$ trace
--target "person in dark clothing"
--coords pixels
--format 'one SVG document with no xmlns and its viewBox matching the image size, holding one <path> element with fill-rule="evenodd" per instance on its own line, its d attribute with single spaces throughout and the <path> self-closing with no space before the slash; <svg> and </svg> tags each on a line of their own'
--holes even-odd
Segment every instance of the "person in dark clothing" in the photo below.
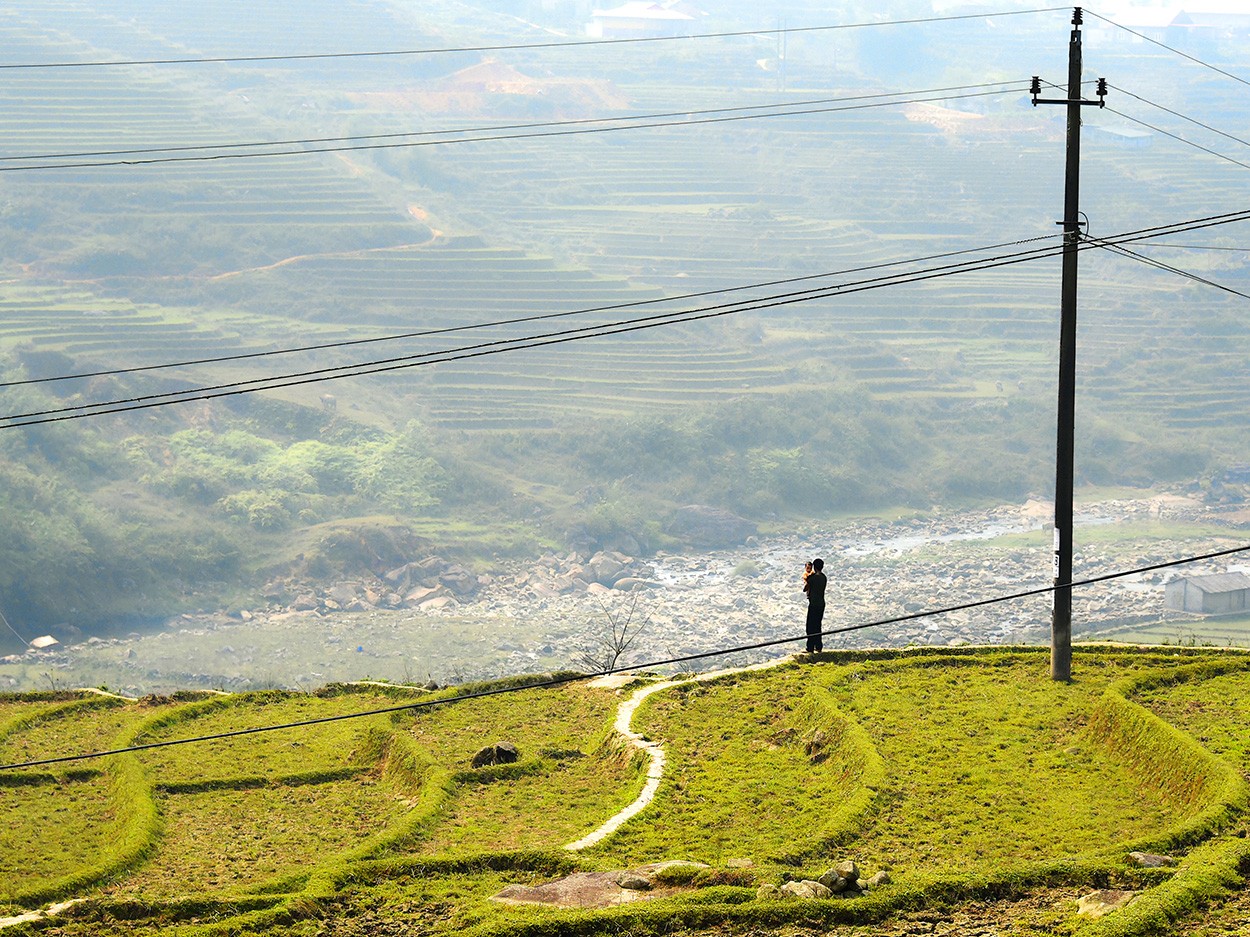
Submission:
<svg viewBox="0 0 1250 937">
<path fill-rule="evenodd" d="M 805 578 L 804 589 L 808 597 L 808 608 L 806 622 L 806 632 L 807 636 L 806 649 L 808 653 L 820 653 L 823 649 L 821 632 L 825 603 L 825 595 L 827 578 L 823 571 L 823 559 L 818 558 L 811 561 L 812 573 Z"/>
</svg>

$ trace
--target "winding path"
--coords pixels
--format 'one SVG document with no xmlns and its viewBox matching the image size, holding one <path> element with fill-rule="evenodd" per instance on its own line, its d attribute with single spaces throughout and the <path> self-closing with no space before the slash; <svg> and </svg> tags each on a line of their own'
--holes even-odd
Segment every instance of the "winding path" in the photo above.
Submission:
<svg viewBox="0 0 1250 937">
<path fill-rule="evenodd" d="M 565 850 L 575 852 L 594 846 L 608 837 L 652 802 L 662 781 L 666 759 L 662 744 L 648 739 L 631 729 L 632 718 L 640 705 L 650 695 L 684 683 L 707 681 L 730 675 L 767 669 L 791 662 L 795 657 L 792 655 L 747 666 L 706 672 L 685 679 L 661 681 L 638 689 L 618 707 L 614 729 L 626 742 L 646 753 L 650 760 L 643 789 L 635 800 L 596 829 L 580 839 L 564 846 Z M 617 689 L 636 678 L 631 674 L 614 674 L 589 682 L 589 686 L 610 689 Z"/>
<path fill-rule="evenodd" d="M 40 921 L 57 915 L 74 905 L 87 899 L 81 898 L 74 898 L 51 905 L 43 909 L 31 911 L 16 916 L 0 918 L 0 929 L 20 924 Z"/>
</svg>

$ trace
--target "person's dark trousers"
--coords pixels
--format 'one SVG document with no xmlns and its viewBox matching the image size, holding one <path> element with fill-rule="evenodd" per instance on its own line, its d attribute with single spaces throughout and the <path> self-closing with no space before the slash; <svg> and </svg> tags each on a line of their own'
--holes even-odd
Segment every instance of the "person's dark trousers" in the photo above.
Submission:
<svg viewBox="0 0 1250 937">
<path fill-rule="evenodd" d="M 823 650 L 821 631 L 822 631 L 822 623 L 825 606 L 821 604 L 809 604 L 806 622 L 806 632 L 807 636 L 806 649 L 808 653 L 819 652 Z"/>
</svg>

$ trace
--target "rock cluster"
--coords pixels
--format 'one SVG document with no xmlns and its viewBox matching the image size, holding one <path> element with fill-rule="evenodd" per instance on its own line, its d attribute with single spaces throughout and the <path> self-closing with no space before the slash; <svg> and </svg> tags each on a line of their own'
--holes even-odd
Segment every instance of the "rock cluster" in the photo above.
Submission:
<svg viewBox="0 0 1250 937">
<path fill-rule="evenodd" d="M 653 887 L 653 883 L 650 878 L 637 872 L 629 871 L 621 872 L 617 879 L 617 883 L 621 888 L 634 891 L 644 891 L 649 890 Z"/>
<path fill-rule="evenodd" d="M 757 891 L 757 899 L 779 899 L 789 897 L 804 899 L 825 899 L 839 894 L 847 897 L 859 895 L 872 888 L 890 883 L 890 876 L 883 869 L 864 881 L 856 863 L 851 860 L 843 860 L 827 870 L 814 880 L 800 880 L 788 881 L 779 887 L 770 883 L 762 884 Z"/>
<path fill-rule="evenodd" d="M 647 560 L 609 549 L 593 553 L 548 554 L 523 564 L 479 573 L 435 555 L 416 559 L 382 573 L 326 583 L 296 577 L 274 579 L 263 588 L 270 607 L 242 612 L 240 618 L 295 612 L 320 614 L 416 609 L 453 614 L 469 611 L 506 616 L 568 620 L 587 597 L 646 590 L 645 613 L 668 640 L 692 635 L 690 646 L 669 644 L 668 650 L 679 655 L 748 631 L 753 638 L 771 638 L 800 628 L 804 602 L 798 583 L 803 559 L 823 555 L 830 584 L 826 626 L 908 614 L 1047 583 L 1050 554 L 1046 546 L 1023 546 L 986 553 L 975 546 L 979 538 L 1043 528 L 1050 506 L 1033 503 L 936 519 L 850 522 L 832 530 L 760 541 L 748 535 L 745 547 L 699 554 L 657 554 Z M 826 638 L 825 647 L 1035 643 L 1049 638 L 1049 597 L 1042 594 L 1011 603 L 892 623 L 888 629 Z M 1075 597 L 1074 611 L 1085 626 L 1123 626 L 1162 615 L 1162 572 L 1083 590 Z M 1187 551 L 1193 546 L 1156 543 L 1147 551 L 1112 553 L 1086 548 L 1075 558 L 1083 574 L 1154 562 Z M 1166 510 L 1154 501 L 1112 501 L 1084 508 L 1083 524 L 1158 515 Z M 742 519 L 691 506 L 684 515 L 706 525 L 739 525 Z M 1166 509 L 1181 518 L 1212 519 L 1204 505 L 1173 499 Z"/>
<path fill-rule="evenodd" d="M 561 558 L 549 553 L 523 568 L 480 574 L 436 555 L 412 561 L 378 575 L 358 576 L 328 584 L 304 577 L 275 578 L 264 585 L 261 595 L 270 602 L 267 613 L 310 612 L 321 614 L 422 608 L 428 611 L 471 604 L 499 593 L 518 601 L 539 600 L 561 595 L 626 591 L 660 586 L 649 578 L 653 568 L 637 558 L 616 552 L 601 551 L 585 559 L 574 552 Z M 237 616 L 246 621 L 254 618 L 257 613 L 248 609 Z"/>
<path fill-rule="evenodd" d="M 687 885 L 700 872 L 712 868 L 705 863 L 686 860 L 668 860 L 643 865 L 636 868 L 618 871 L 615 880 L 620 888 L 631 891 L 648 891 L 658 888 Z"/>
<path fill-rule="evenodd" d="M 476 574 L 463 566 L 436 556 L 431 556 L 396 567 L 380 575 L 365 575 L 330 583 L 304 578 L 289 577 L 273 579 L 263 587 L 262 594 L 271 603 L 268 612 L 361 612 L 382 609 L 413 608 L 430 604 L 437 607 L 469 600 L 492 583 L 491 577 Z M 248 618 L 250 613 L 245 611 L 240 617 Z"/>
<path fill-rule="evenodd" d="M 476 768 L 515 763 L 519 760 L 519 751 L 514 743 L 502 741 L 482 748 L 474 754 L 471 760 L 471 767 Z"/>
<path fill-rule="evenodd" d="M 492 897 L 494 901 L 511 905 L 538 904 L 581 909 L 615 907 L 623 903 L 671 895 L 688 886 L 690 881 L 698 872 L 710 868 L 703 863 L 673 860 L 664 862 L 650 863 L 632 869 L 598 872 L 575 872 L 558 879 L 538 885 L 509 885 Z"/>
<path fill-rule="evenodd" d="M 68 625 L 60 646 L 25 651 L 57 679 L 100 683 L 99 667 L 113 667 L 106 680 L 132 694 L 176 686 L 248 689 L 261 685 L 318 685 L 341 674 L 411 680 L 410 670 L 451 683 L 584 665 L 587 658 L 603 659 L 611 617 L 646 628 L 617 664 L 622 668 L 739 645 L 768 645 L 722 659 L 726 665 L 746 665 L 801 649 L 805 600 L 800 588 L 802 562 L 818 555 L 825 559 L 829 582 L 826 629 L 892 619 L 888 625 L 825 636 L 826 650 L 876 647 L 1041 644 L 1049 642 L 1050 600 L 1046 594 L 913 619 L 905 616 L 1049 585 L 1051 553 L 1045 526 L 1051 506 L 1034 502 L 989 510 L 888 521 L 861 519 L 794 534 L 749 539 L 734 549 L 641 557 L 621 551 L 569 552 L 477 570 L 433 554 L 403 559 L 408 543 L 389 553 L 389 568 L 319 582 L 308 573 L 276 577 L 265 586 L 265 603 L 232 613 L 203 611 L 174 617 L 157 634 L 88 639 Z M 1212 536 L 1167 540 L 1084 539 L 1079 532 L 1084 527 L 1136 519 L 1198 522 L 1205 526 L 1245 524 L 1243 516 L 1177 496 L 1082 505 L 1078 511 L 1077 576 L 1090 576 L 1218 550 L 1227 543 Z M 1074 590 L 1074 626 L 1077 639 L 1130 634 L 1135 621 L 1176 620 L 1163 606 L 1164 582 L 1174 571 L 1154 571 Z M 1211 562 L 1184 567 L 1187 573 L 1224 572 L 1226 564 Z M 468 623 L 435 644 L 445 617 Z M 807 757 L 820 760 L 822 747 L 815 738 Z M 94 671 L 88 678 L 70 675 L 88 663 Z"/>
<path fill-rule="evenodd" d="M 654 572 L 650 565 L 638 559 L 616 551 L 599 551 L 584 560 L 580 554 L 570 553 L 562 558 L 549 554 L 541 558 L 527 570 L 520 571 L 501 583 L 509 592 L 531 597 L 546 598 L 562 595 L 591 593 L 602 594 L 610 590 L 627 591 L 660 585 L 649 578 Z"/>
</svg>

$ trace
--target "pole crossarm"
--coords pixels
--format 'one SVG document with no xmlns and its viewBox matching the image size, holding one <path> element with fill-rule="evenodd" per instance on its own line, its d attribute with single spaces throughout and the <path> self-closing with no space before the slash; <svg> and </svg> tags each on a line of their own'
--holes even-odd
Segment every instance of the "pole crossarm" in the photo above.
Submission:
<svg viewBox="0 0 1250 937">
<path fill-rule="evenodd" d="M 1034 105 L 1043 104 L 1075 105 L 1084 106 L 1092 106 L 1105 107 L 1105 101 L 1102 100 L 1094 101 L 1083 99 L 1055 99 L 1035 98 L 1031 101 Z"/>
<path fill-rule="evenodd" d="M 1089 106 L 1105 107 L 1105 99 L 1107 92 L 1107 81 L 1104 77 L 1097 80 L 1097 100 L 1091 100 L 1080 98 L 1041 98 L 1040 76 L 1032 76 L 1032 83 L 1031 87 L 1032 103 L 1035 106 L 1042 104 Z"/>
</svg>

